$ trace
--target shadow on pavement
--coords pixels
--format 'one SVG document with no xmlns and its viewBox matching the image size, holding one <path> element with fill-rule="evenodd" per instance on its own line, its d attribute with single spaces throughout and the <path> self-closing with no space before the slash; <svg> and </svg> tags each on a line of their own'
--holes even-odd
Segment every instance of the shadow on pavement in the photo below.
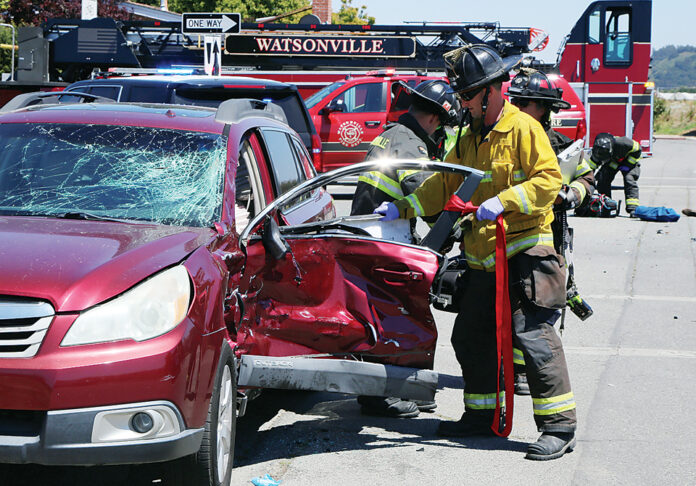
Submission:
<svg viewBox="0 0 696 486">
<path fill-rule="evenodd" d="M 272 460 L 351 450 L 372 450 L 397 447 L 441 447 L 482 450 L 525 451 L 528 443 L 491 437 L 478 437 L 462 439 L 447 439 L 439 437 L 435 433 L 439 420 L 436 414 L 423 413 L 416 419 L 383 418 L 362 415 L 354 396 L 329 393 L 266 390 L 259 398 L 250 403 L 246 415 L 238 420 L 234 465 L 245 466 Z M 182 461 L 172 461 L 165 463 L 121 466 L 70 467 L 27 465 L 0 465 L 0 486 L 71 486 L 116 485 L 139 486 L 149 485 L 184 486 L 181 471 Z M 441 374 L 439 387 L 461 388 L 461 377 Z M 282 409 L 287 413 L 279 414 Z"/>
</svg>

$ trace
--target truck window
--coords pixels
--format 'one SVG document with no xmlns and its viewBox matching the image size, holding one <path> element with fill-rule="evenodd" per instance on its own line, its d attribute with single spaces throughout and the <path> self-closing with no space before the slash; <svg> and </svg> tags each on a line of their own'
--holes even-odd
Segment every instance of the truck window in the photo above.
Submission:
<svg viewBox="0 0 696 486">
<path fill-rule="evenodd" d="M 339 81 L 331 84 L 325 87 L 313 94 L 304 101 L 308 109 L 310 109 L 324 99 L 331 93 L 345 84 L 345 81 Z"/>
<path fill-rule="evenodd" d="M 631 7 L 614 7 L 606 9 L 606 29 L 605 48 L 604 52 L 605 56 L 605 64 L 630 64 L 632 57 L 631 24 Z"/>
<path fill-rule="evenodd" d="M 343 113 L 364 113 L 385 111 L 386 107 L 382 95 L 382 83 L 365 83 L 350 88 L 336 97 L 336 100 L 343 100 L 345 109 Z"/>
<path fill-rule="evenodd" d="M 593 44 L 598 44 L 601 39 L 601 9 L 598 5 L 590 15 L 588 19 L 588 43 Z"/>
</svg>

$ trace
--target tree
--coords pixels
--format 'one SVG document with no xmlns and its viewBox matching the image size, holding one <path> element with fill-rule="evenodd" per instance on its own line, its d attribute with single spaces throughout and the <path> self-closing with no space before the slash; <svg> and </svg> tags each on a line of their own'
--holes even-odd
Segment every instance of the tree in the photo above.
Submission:
<svg viewBox="0 0 696 486">
<path fill-rule="evenodd" d="M 332 22 L 336 24 L 367 24 L 371 25 L 375 23 L 375 18 L 367 15 L 366 10 L 367 7 L 364 5 L 358 8 L 352 6 L 352 0 L 341 0 L 341 6 L 338 12 L 332 13 Z"/>
<path fill-rule="evenodd" d="M 240 13 L 243 21 L 248 22 L 253 22 L 258 18 L 270 17 L 287 13 L 306 7 L 310 6 L 309 0 L 169 0 L 169 10 L 177 12 L 236 12 Z M 295 23 L 307 12 L 301 12 L 285 18 L 281 22 Z"/>
<path fill-rule="evenodd" d="M 3 10 L 2 15 L 4 23 L 11 23 L 15 25 L 39 25 L 50 18 L 81 18 L 81 0 L 8 0 L 7 8 Z M 117 5 L 117 0 L 98 0 L 98 17 L 108 17 L 120 20 L 128 19 L 129 15 L 127 11 Z"/>
</svg>

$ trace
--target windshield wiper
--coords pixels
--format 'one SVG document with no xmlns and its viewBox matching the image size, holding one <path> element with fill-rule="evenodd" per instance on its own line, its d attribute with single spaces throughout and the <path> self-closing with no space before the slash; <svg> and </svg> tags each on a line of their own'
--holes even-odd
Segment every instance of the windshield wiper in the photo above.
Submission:
<svg viewBox="0 0 696 486">
<path fill-rule="evenodd" d="M 142 221 L 114 218 L 112 217 L 102 216 L 87 212 L 79 212 L 68 212 L 61 214 L 54 215 L 56 217 L 66 219 L 84 220 L 101 221 L 105 221 L 125 223 L 146 223 Z"/>
</svg>

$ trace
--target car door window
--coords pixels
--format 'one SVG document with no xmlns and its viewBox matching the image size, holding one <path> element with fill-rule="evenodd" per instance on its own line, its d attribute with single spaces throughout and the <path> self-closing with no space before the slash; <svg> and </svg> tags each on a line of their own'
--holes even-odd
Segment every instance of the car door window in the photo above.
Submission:
<svg viewBox="0 0 696 486">
<path fill-rule="evenodd" d="M 315 177 L 316 173 L 314 167 L 304 146 L 302 143 L 293 137 L 291 137 L 294 146 L 296 151 L 296 155 L 301 164 L 304 169 L 304 172 L 307 178 Z"/>
<path fill-rule="evenodd" d="M 160 86 L 146 86 L 134 85 L 131 86 L 128 101 L 133 102 L 164 103 L 169 103 L 169 90 Z"/>
<path fill-rule="evenodd" d="M 118 101 L 120 97 L 121 90 L 121 86 L 92 86 L 87 89 L 89 89 L 88 93 L 94 95 L 112 99 Z"/>
<path fill-rule="evenodd" d="M 119 100 L 121 92 L 121 86 L 78 86 L 65 91 L 68 92 L 73 91 L 108 98 L 117 101 Z M 71 103 L 81 102 L 82 98 L 64 95 L 60 97 L 60 102 Z"/>
<path fill-rule="evenodd" d="M 295 152 L 292 148 L 287 134 L 283 131 L 266 129 L 262 131 L 263 137 L 269 157 L 272 171 L 272 177 L 276 192 L 276 197 L 295 187 L 306 179 Z"/>
<path fill-rule="evenodd" d="M 235 216 L 235 224 L 238 230 L 243 229 L 254 215 L 263 208 L 264 204 L 261 196 L 262 192 L 262 186 L 256 170 L 258 162 L 249 138 L 242 143 L 238 159 L 238 164 L 235 179 L 235 204 L 234 208 Z"/>
<path fill-rule="evenodd" d="M 336 97 L 336 100 L 343 100 L 344 113 L 363 113 L 384 111 L 386 109 L 385 102 L 382 96 L 382 83 L 366 83 L 351 87 Z"/>
</svg>

